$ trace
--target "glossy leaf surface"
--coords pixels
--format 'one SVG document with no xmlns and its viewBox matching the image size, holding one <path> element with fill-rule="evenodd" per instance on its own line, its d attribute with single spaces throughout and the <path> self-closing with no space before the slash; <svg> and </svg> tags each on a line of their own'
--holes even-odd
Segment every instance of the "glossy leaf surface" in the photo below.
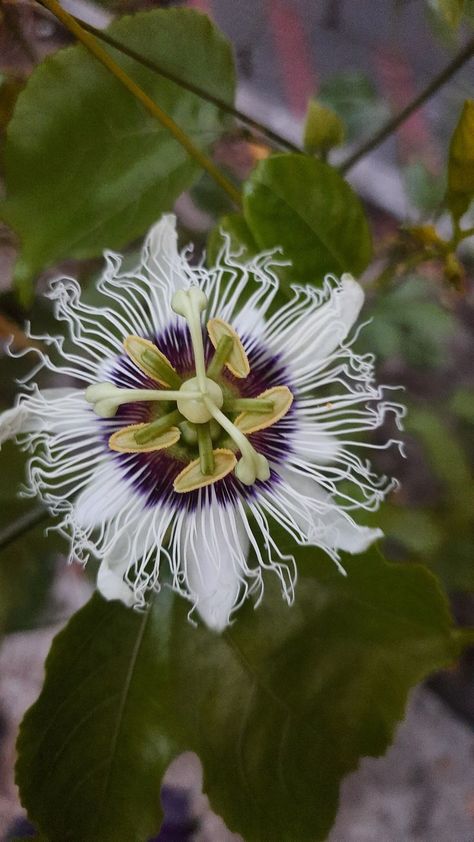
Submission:
<svg viewBox="0 0 474 842">
<path fill-rule="evenodd" d="M 287 274 L 291 281 L 320 284 L 326 273 L 341 274 L 346 271 L 358 275 L 367 265 L 371 255 L 371 238 L 365 213 L 359 200 L 349 185 L 335 169 L 319 160 L 297 154 L 277 154 L 260 163 L 246 183 L 244 193 L 244 216 L 254 238 L 262 249 L 281 247 L 284 255 L 293 264 Z"/>
</svg>

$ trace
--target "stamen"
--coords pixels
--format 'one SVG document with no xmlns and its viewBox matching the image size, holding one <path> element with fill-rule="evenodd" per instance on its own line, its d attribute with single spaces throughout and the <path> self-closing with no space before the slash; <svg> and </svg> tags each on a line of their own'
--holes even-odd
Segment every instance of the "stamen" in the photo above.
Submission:
<svg viewBox="0 0 474 842">
<path fill-rule="evenodd" d="M 237 461 L 235 455 L 232 451 L 225 449 L 217 449 L 213 451 L 214 465 L 214 470 L 212 474 L 204 475 L 201 470 L 200 458 L 196 459 L 185 467 L 175 479 L 173 485 L 175 491 L 179 493 L 186 493 L 211 484 L 220 480 L 232 471 L 235 467 Z"/>
<path fill-rule="evenodd" d="M 268 462 L 264 456 L 257 453 L 253 447 L 240 430 L 223 413 L 206 395 L 203 399 L 207 408 L 211 414 L 224 430 L 225 429 L 236 444 L 242 454 L 242 458 L 237 465 L 235 471 L 236 475 L 240 481 L 247 485 L 252 485 L 257 479 L 266 480 L 270 477 L 270 471 Z"/>
<path fill-rule="evenodd" d="M 193 446 L 197 444 L 197 425 L 189 421 L 185 420 L 180 426 L 182 437 L 186 444 Z"/>
<path fill-rule="evenodd" d="M 207 374 L 208 378 L 216 379 L 220 374 L 222 369 L 226 363 L 232 351 L 233 345 L 233 338 L 227 334 L 223 334 L 220 338 L 216 348 L 215 353 L 208 367 Z"/>
<path fill-rule="evenodd" d="M 267 413 L 273 411 L 274 404 L 271 400 L 255 398 L 230 398 L 224 401 L 223 408 L 224 411 L 235 412 L 242 412 L 246 411 L 258 413 Z"/>
<path fill-rule="evenodd" d="M 213 318 L 208 321 L 207 326 L 209 336 L 214 347 L 217 349 L 221 338 L 228 335 L 232 340 L 232 347 L 230 355 L 225 364 L 234 376 L 238 378 L 243 378 L 247 377 L 250 371 L 250 366 L 248 358 L 239 336 L 231 325 L 219 318 Z"/>
<path fill-rule="evenodd" d="M 192 287 L 187 290 L 179 290 L 174 294 L 171 305 L 174 312 L 184 317 L 188 322 L 190 330 L 195 362 L 196 375 L 201 391 L 206 393 L 206 375 L 204 349 L 200 313 L 207 307 L 207 299 L 203 291 L 196 287 Z"/>
<path fill-rule="evenodd" d="M 127 354 L 130 358 L 140 369 L 144 373 L 164 386 L 179 389 L 182 383 L 182 380 L 164 354 L 150 341 L 141 337 L 130 335 L 124 341 L 124 348 Z"/>
<path fill-rule="evenodd" d="M 150 441 L 151 441 L 158 435 L 167 431 L 167 430 L 183 421 L 183 415 L 177 410 L 176 410 L 165 415 L 150 423 L 138 426 L 140 427 L 135 434 L 135 439 L 138 444 L 145 444 Z"/>
<path fill-rule="evenodd" d="M 126 403 L 148 401 L 177 401 L 183 398 L 183 393 L 178 391 L 140 389 L 120 389 L 109 382 L 90 385 L 85 392 L 85 398 L 93 406 L 95 413 L 101 417 L 108 418 L 115 416 L 118 406 Z M 188 391 L 185 397 L 189 399 L 200 398 L 201 393 L 197 391 Z"/>
<path fill-rule="evenodd" d="M 200 463 L 200 468 L 203 475 L 212 475 L 214 471 L 214 459 L 212 446 L 212 442 L 209 423 L 206 423 L 197 425 L 197 433 L 199 453 Z"/>
<path fill-rule="evenodd" d="M 257 397 L 257 401 L 268 402 L 272 402 L 272 408 L 269 412 L 264 414 L 253 408 L 243 412 L 235 419 L 235 426 L 246 435 L 266 428 L 273 425 L 283 417 L 289 410 L 293 402 L 293 396 L 290 390 L 285 386 L 278 386 L 267 390 Z"/>
<path fill-rule="evenodd" d="M 137 436 L 144 428 L 150 425 L 139 424 L 137 425 L 131 425 L 120 430 L 111 435 L 109 439 L 109 447 L 115 451 L 128 453 L 141 452 L 151 452 L 161 450 L 169 447 L 176 443 L 180 437 L 180 432 L 178 428 L 172 427 L 164 432 L 159 432 L 145 443 L 137 443 Z"/>
</svg>

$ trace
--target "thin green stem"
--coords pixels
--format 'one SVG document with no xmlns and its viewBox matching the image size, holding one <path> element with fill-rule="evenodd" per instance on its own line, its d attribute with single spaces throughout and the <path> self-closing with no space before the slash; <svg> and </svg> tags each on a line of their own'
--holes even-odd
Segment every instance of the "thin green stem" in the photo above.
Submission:
<svg viewBox="0 0 474 842">
<path fill-rule="evenodd" d="M 469 227 L 471 228 L 463 229 L 461 228 L 459 232 L 460 241 L 470 237 L 474 235 L 474 227 Z"/>
<path fill-rule="evenodd" d="M 265 399 L 251 398 L 231 398 L 225 400 L 222 409 L 225 411 L 238 412 L 242 412 L 246 411 L 251 412 L 264 413 L 271 412 L 274 407 L 273 401 Z"/>
<path fill-rule="evenodd" d="M 216 379 L 219 375 L 223 367 L 227 361 L 231 353 L 233 346 L 233 340 L 231 336 L 227 334 L 221 336 L 218 342 L 216 350 L 207 370 L 207 376 L 212 379 Z"/>
<path fill-rule="evenodd" d="M 405 121 L 417 110 L 459 70 L 474 54 L 474 38 L 471 38 L 467 44 L 449 64 L 427 85 L 425 89 L 394 117 L 390 119 L 370 138 L 354 151 L 340 167 L 340 172 L 345 173 L 370 152 L 387 138 Z"/>
<path fill-rule="evenodd" d="M 182 384 L 182 379 L 173 368 L 158 355 L 146 349 L 141 355 L 142 362 L 156 375 L 159 380 L 163 380 L 173 388 L 179 389 Z"/>
<path fill-rule="evenodd" d="M 76 20 L 64 10 L 56 0 L 37 0 L 44 6 L 73 34 L 100 63 L 107 68 L 118 81 L 139 101 L 152 117 L 158 120 L 183 147 L 188 153 L 214 180 L 229 196 L 239 208 L 242 202 L 240 192 L 202 151 L 196 146 L 185 132 L 175 123 L 173 119 L 156 104 L 125 72 L 100 45 L 95 36 L 86 31 Z"/>
<path fill-rule="evenodd" d="M 184 420 L 184 416 L 177 409 L 159 418 L 155 421 L 148 424 L 142 429 L 135 432 L 134 437 L 137 444 L 145 444 L 152 440 L 158 435 L 168 431 L 171 427 L 176 425 Z"/>
<path fill-rule="evenodd" d="M 292 152 L 302 152 L 303 150 L 264 124 L 238 109 L 222 99 L 212 94 L 200 87 L 168 71 L 155 62 L 142 55 L 114 38 L 106 32 L 75 18 L 83 28 L 108 45 L 156 73 L 188 91 L 213 104 L 222 111 L 233 116 L 241 122 L 247 125 L 282 148 Z"/>
<path fill-rule="evenodd" d="M 201 472 L 205 475 L 213 475 L 215 464 L 209 423 L 204 423 L 196 425 L 198 442 Z"/>
</svg>

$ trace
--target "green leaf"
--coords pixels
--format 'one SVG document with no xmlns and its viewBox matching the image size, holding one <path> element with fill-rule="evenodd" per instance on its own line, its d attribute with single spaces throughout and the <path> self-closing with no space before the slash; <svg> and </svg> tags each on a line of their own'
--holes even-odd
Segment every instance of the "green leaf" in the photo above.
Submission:
<svg viewBox="0 0 474 842">
<path fill-rule="evenodd" d="M 452 136 L 449 149 L 447 203 L 455 219 L 459 219 L 467 210 L 474 195 L 474 100 L 466 100 L 459 120 Z"/>
<path fill-rule="evenodd" d="M 390 110 L 382 98 L 378 96 L 377 91 L 372 80 L 362 72 L 352 70 L 348 72 L 338 73 L 322 81 L 319 91 L 318 99 L 322 104 L 330 107 L 337 113 L 344 124 L 349 142 L 360 141 L 376 131 L 390 117 Z"/>
<path fill-rule="evenodd" d="M 386 503 L 380 511 L 380 518 L 378 518 L 378 524 L 383 531 L 386 538 L 394 540 L 403 545 L 410 555 L 420 555 L 425 554 L 433 557 L 442 542 L 443 536 L 438 519 L 434 514 L 426 510 L 404 507 Z"/>
<path fill-rule="evenodd" d="M 449 500 L 460 522 L 464 521 L 471 522 L 474 505 L 474 491 L 472 485 L 472 478 L 468 458 L 461 444 L 457 439 L 453 431 L 442 417 L 437 416 L 434 412 L 419 406 L 409 408 L 406 421 L 406 428 L 408 432 L 417 435 L 421 440 L 425 448 L 431 466 L 435 473 L 443 482 L 446 499 Z"/>
<path fill-rule="evenodd" d="M 305 150 L 310 153 L 326 155 L 328 151 L 334 147 L 343 144 L 345 137 L 345 129 L 343 121 L 333 109 L 323 104 L 318 100 L 312 97 L 309 102 L 306 117 L 303 142 Z"/>
<path fill-rule="evenodd" d="M 195 750 L 203 762 L 205 787 L 213 808 L 247 841 L 307 842 L 325 839 L 335 815 L 341 778 L 356 767 L 361 756 L 383 754 L 403 713 L 409 688 L 434 669 L 450 662 L 456 655 L 446 604 L 433 577 L 424 568 L 386 564 L 376 552 L 345 560 L 348 576 L 343 578 L 329 561 L 312 548 L 295 549 L 300 573 L 295 606 L 284 605 L 276 577 L 269 577 L 263 602 L 256 612 L 248 603 L 238 614 L 235 623 L 220 636 L 188 621 L 189 604 L 164 587 L 148 614 L 139 614 L 95 596 L 56 638 L 48 658 L 45 687 L 21 725 L 17 779 L 28 814 L 52 842 L 141 842 L 159 829 L 158 789 L 166 765 L 183 749 Z"/>
<path fill-rule="evenodd" d="M 434 295 L 429 281 L 420 277 L 410 276 L 402 283 L 381 292 L 369 302 L 368 315 L 372 318 L 360 335 L 357 346 L 365 352 L 375 353 L 381 359 L 401 358 L 413 367 L 435 368 L 444 364 L 450 359 L 449 340 L 455 335 L 457 324 L 452 313 L 441 305 Z"/>
<path fill-rule="evenodd" d="M 371 258 L 371 238 L 365 213 L 357 196 L 335 169 L 319 160 L 297 154 L 277 154 L 259 163 L 244 187 L 244 216 L 254 238 L 261 248 L 282 247 L 285 257 L 292 261 L 292 266 L 287 275 L 292 281 L 320 284 L 325 273 L 332 272 L 339 275 L 344 272 L 351 272 L 356 275 L 363 271 Z"/>
<path fill-rule="evenodd" d="M 407 165 L 404 169 L 403 174 L 406 191 L 409 199 L 414 205 L 424 216 L 432 213 L 440 207 L 446 188 L 446 183 L 445 174 L 436 175 L 431 172 L 422 161 L 417 161 Z"/>
<path fill-rule="evenodd" d="M 104 248 L 120 248 L 142 234 L 200 174 L 200 169 L 168 132 L 81 46 L 64 49 L 44 61 L 32 75 L 19 100 L 9 127 L 6 154 L 7 197 L 2 209 L 3 217 L 20 236 L 22 246 L 15 277 L 25 296 L 30 293 L 32 277 L 40 269 L 64 257 L 84 258 L 99 255 Z M 231 102 L 234 94 L 234 71 L 231 47 L 206 16 L 189 9 L 154 10 L 126 17 L 112 24 L 108 31 L 120 41 L 180 76 Z M 225 123 L 215 106 L 201 99 L 113 50 L 114 58 L 202 150 L 209 148 L 220 134 Z"/>
<path fill-rule="evenodd" d="M 170 701 L 168 688 L 170 660 L 169 641 L 159 631 L 171 623 L 167 615 L 172 607 L 169 594 L 165 593 L 156 610 L 140 615 L 115 602 L 106 603 L 97 595 L 74 617 L 56 639 L 47 660 L 47 678 L 39 700 L 26 717 L 19 742 L 21 758 L 18 765 L 18 776 L 30 817 L 53 842 L 93 840 L 145 840 L 159 826 L 159 781 L 169 759 L 178 749 L 167 733 L 166 708 Z"/>
<path fill-rule="evenodd" d="M 459 26 L 463 13 L 465 0 L 427 0 L 430 6 L 440 18 L 452 28 L 454 29 Z"/>
<path fill-rule="evenodd" d="M 474 531 L 473 524 L 467 525 L 460 524 L 455 516 L 450 518 L 450 512 L 438 513 L 438 520 L 444 519 L 444 542 L 439 551 L 434 555 L 427 555 L 424 561 L 442 582 L 448 593 L 459 592 L 474 593 L 474 567 L 472 561 L 472 549 L 474 541 Z"/>
<path fill-rule="evenodd" d="M 466 387 L 458 389 L 454 394 L 451 403 L 451 411 L 463 421 L 471 425 L 474 425 L 474 394 L 472 390 Z"/>
</svg>

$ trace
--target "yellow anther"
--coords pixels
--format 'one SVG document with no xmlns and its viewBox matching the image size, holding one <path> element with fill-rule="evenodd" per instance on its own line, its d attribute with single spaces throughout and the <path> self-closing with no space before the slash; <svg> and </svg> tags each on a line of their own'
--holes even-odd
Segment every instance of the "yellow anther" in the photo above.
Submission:
<svg viewBox="0 0 474 842">
<path fill-rule="evenodd" d="M 258 395 L 258 399 L 271 400 L 273 404 L 272 410 L 265 413 L 260 412 L 244 411 L 235 419 L 234 424 L 240 431 L 246 435 L 266 428 L 271 426 L 284 417 L 291 407 L 293 400 L 293 396 L 290 390 L 285 386 L 278 386 L 267 390 Z"/>
<path fill-rule="evenodd" d="M 212 474 L 202 474 L 200 458 L 196 459 L 185 467 L 178 475 L 175 479 L 173 486 L 175 491 L 179 493 L 186 493 L 214 483 L 223 478 L 233 470 L 237 462 L 235 454 L 231 451 L 226 449 L 213 449 L 214 467 Z"/>
<path fill-rule="evenodd" d="M 180 432 L 178 428 L 172 427 L 165 432 L 158 433 L 154 438 L 143 444 L 136 443 L 135 434 L 149 425 L 145 424 L 135 424 L 124 428 L 111 435 L 109 439 L 109 446 L 112 450 L 120 452 L 129 453 L 137 452 L 142 453 L 158 451 L 172 446 L 180 439 Z"/>
<path fill-rule="evenodd" d="M 127 354 L 142 372 L 163 386 L 174 388 L 179 388 L 181 384 L 181 379 L 165 355 L 150 341 L 141 337 L 130 335 L 124 341 L 123 345 Z"/>
<path fill-rule="evenodd" d="M 221 319 L 217 318 L 213 318 L 208 321 L 207 328 L 210 339 L 216 350 L 222 336 L 229 336 L 233 341 L 232 348 L 225 364 L 234 376 L 238 378 L 244 378 L 250 373 L 250 366 L 248 358 L 240 339 L 233 327 Z"/>
</svg>

